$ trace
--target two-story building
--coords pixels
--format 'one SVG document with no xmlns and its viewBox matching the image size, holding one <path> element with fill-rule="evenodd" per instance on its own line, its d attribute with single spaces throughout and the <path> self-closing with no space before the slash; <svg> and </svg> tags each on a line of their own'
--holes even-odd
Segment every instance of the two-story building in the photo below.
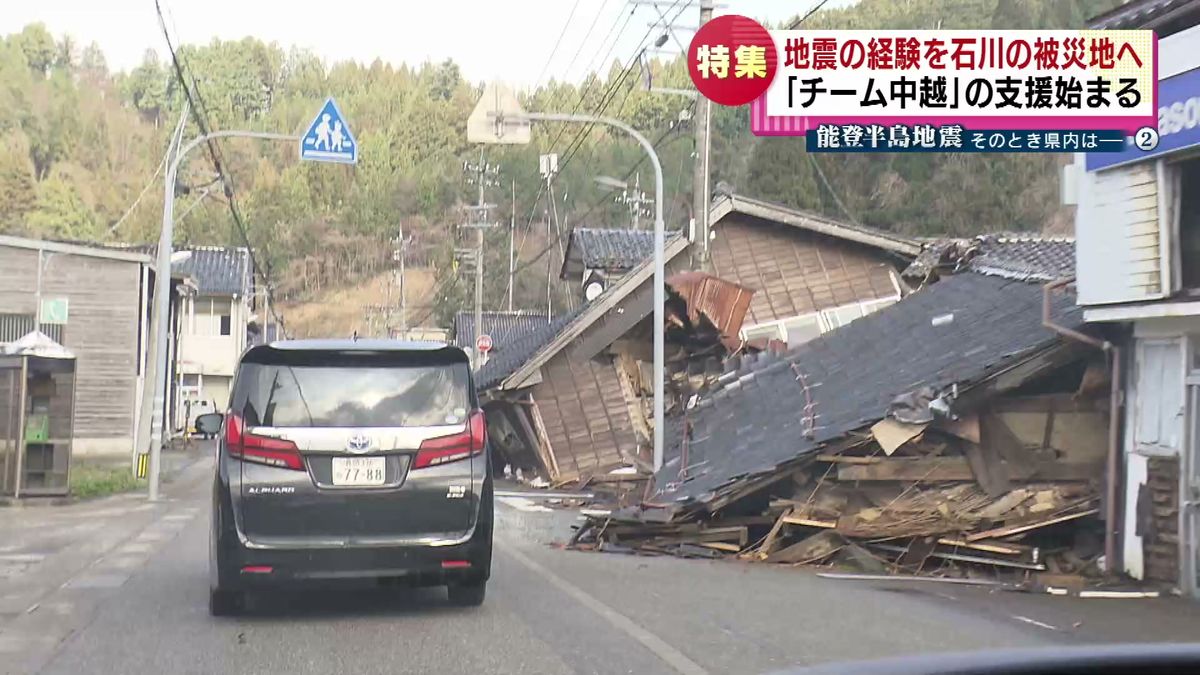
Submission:
<svg viewBox="0 0 1200 675">
<path fill-rule="evenodd" d="M 222 411 L 226 409 L 238 359 L 251 342 L 249 328 L 254 318 L 254 271 L 248 248 L 204 247 L 182 249 L 192 255 L 176 265 L 173 271 L 182 273 L 194 281 L 198 291 L 186 298 L 179 319 L 178 357 L 174 376 L 177 384 L 172 417 L 176 429 L 181 429 L 202 412 Z"/>
<path fill-rule="evenodd" d="M 1076 189 L 1077 289 L 1085 320 L 1105 326 L 1123 384 L 1122 480 L 1119 559 L 1108 564 L 1136 578 L 1177 584 L 1186 595 L 1200 596 L 1200 247 L 1200 2 L 1175 0 L 1135 0 L 1091 21 L 1092 29 L 1154 29 L 1158 36 L 1158 145 L 1153 149 L 1077 156 L 1070 175 Z"/>
</svg>

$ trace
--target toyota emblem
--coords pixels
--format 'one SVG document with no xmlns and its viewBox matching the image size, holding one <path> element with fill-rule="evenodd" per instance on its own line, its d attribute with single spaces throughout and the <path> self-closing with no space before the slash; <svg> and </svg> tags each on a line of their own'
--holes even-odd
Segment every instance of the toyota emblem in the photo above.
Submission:
<svg viewBox="0 0 1200 675">
<path fill-rule="evenodd" d="M 371 441 L 370 437 L 365 434 L 360 432 L 350 437 L 347 443 L 347 451 L 355 453 L 363 453 L 370 449 Z"/>
</svg>

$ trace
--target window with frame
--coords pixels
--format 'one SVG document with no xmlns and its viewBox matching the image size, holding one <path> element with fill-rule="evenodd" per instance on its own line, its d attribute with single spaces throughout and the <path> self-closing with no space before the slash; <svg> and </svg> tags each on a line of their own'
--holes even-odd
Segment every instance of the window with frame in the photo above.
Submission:
<svg viewBox="0 0 1200 675">
<path fill-rule="evenodd" d="M 782 323 L 784 339 L 789 346 L 793 346 L 805 343 L 819 336 L 823 331 L 817 314 L 810 314 L 787 320 Z"/>
<path fill-rule="evenodd" d="M 742 331 L 745 340 L 750 341 L 764 338 L 769 339 L 782 339 L 780 324 L 773 322 L 768 324 L 764 324 L 747 328 Z"/>
<path fill-rule="evenodd" d="M 897 302 L 899 297 L 886 298 L 845 305 L 785 319 L 773 321 L 748 327 L 742 330 L 743 339 L 750 340 L 765 338 L 782 340 L 790 346 L 802 344 L 853 321 Z"/>
</svg>

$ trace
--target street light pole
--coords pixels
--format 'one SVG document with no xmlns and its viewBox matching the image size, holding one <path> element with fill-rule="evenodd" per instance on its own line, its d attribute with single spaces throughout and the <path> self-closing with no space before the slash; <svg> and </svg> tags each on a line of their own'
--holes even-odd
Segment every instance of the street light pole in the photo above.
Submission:
<svg viewBox="0 0 1200 675">
<path fill-rule="evenodd" d="M 229 137 L 252 138 L 297 142 L 300 138 L 294 135 L 247 131 L 216 131 L 196 137 L 169 159 L 165 182 L 163 220 L 157 254 L 154 311 L 157 318 L 155 341 L 156 364 L 152 418 L 151 441 L 149 450 L 148 487 L 150 501 L 156 501 L 159 497 L 161 450 L 164 434 L 164 409 L 168 364 L 167 347 L 169 332 L 168 318 L 170 302 L 170 267 L 171 263 L 174 219 L 174 196 L 179 166 L 187 154 L 200 145 L 213 139 Z"/>
<path fill-rule="evenodd" d="M 653 166 L 655 177 L 654 269 L 653 297 L 654 343 L 653 385 L 654 393 L 654 431 L 653 435 L 655 472 L 661 469 L 664 459 L 664 381 L 665 347 L 664 334 L 665 276 L 665 228 L 663 216 L 663 173 L 660 161 L 652 143 L 634 128 L 619 120 L 607 117 L 576 114 L 544 113 L 525 113 L 524 118 L 533 121 L 547 121 L 598 124 L 614 127 L 632 136 L 647 153 Z"/>
</svg>

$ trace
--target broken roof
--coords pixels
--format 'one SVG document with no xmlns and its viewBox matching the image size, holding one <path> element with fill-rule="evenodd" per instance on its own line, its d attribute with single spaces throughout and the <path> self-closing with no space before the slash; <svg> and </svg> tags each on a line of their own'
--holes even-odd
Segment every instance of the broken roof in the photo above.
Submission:
<svg viewBox="0 0 1200 675">
<path fill-rule="evenodd" d="M 580 307 L 550 340 L 533 350 L 525 361 L 519 364 L 508 374 L 503 377 L 501 384 L 505 389 L 516 389 L 524 385 L 540 367 L 579 336 L 589 327 L 605 316 L 607 312 L 634 293 L 645 283 L 652 283 L 654 273 L 653 256 L 643 260 L 634 268 L 619 278 L 617 282 L 592 301 Z M 670 237 L 665 243 L 664 254 L 664 264 L 668 263 L 687 248 L 688 242 L 683 236 Z"/>
<path fill-rule="evenodd" d="M 1073 239 L 1065 237 L 1044 237 L 1015 234 L 993 234 L 967 239 L 948 239 L 930 242 L 904 272 L 903 276 L 911 278 L 924 278 L 934 271 L 969 271 L 1017 280 L 1048 281 L 1074 276 L 1075 255 Z"/>
<path fill-rule="evenodd" d="M 249 293 L 252 272 L 247 248 L 201 246 L 178 249 L 189 251 L 192 255 L 186 260 L 172 265 L 173 272 L 181 272 L 195 280 L 200 294 L 208 295 L 244 295 Z"/>
<path fill-rule="evenodd" d="M 499 349 L 514 340 L 544 327 L 550 322 L 549 315 L 542 313 L 519 311 L 486 311 L 481 313 L 483 332 L 493 339 L 493 349 Z M 456 313 L 454 320 L 454 341 L 459 347 L 470 348 L 475 344 L 474 312 L 465 311 Z"/>
<path fill-rule="evenodd" d="M 589 228 L 577 227 L 570 233 L 560 277 L 564 278 L 569 274 L 579 274 L 585 268 L 621 272 L 626 271 L 653 255 L 654 231 L 622 228 Z M 679 232 L 666 232 L 667 237 L 678 236 Z"/>
<path fill-rule="evenodd" d="M 478 390 L 482 391 L 495 387 L 519 368 L 539 350 L 554 338 L 568 323 L 582 312 L 588 305 L 583 305 L 575 310 L 558 316 L 547 323 L 544 315 L 540 315 L 541 323 L 523 332 L 510 335 L 504 342 L 496 341 L 494 349 L 489 353 L 487 362 L 476 372 L 475 383 Z"/>
<path fill-rule="evenodd" d="M 748 354 L 729 360 L 726 373 L 684 415 L 671 418 L 667 431 L 673 456 L 655 478 L 656 491 L 647 502 L 675 508 L 709 502 L 736 490 L 746 479 L 771 476 L 780 468 L 884 417 L 892 398 L 927 386 L 941 391 L 971 386 L 1061 345 L 1059 336 L 1041 324 L 1042 285 L 984 274 L 966 273 L 945 278 L 899 302 L 781 354 Z M 1062 294 L 1053 297 L 1052 313 L 1058 324 L 1077 329 L 1083 328 L 1082 314 L 1071 296 Z M 691 430 L 684 450 L 682 431 L 685 419 Z M 687 472 L 681 477 L 680 463 L 686 455 Z"/>
<path fill-rule="evenodd" d="M 906 256 L 917 256 L 923 249 L 918 241 L 898 234 L 871 227 L 843 222 L 818 214 L 732 193 L 723 193 L 710 206 L 709 221 L 714 228 L 723 217 L 735 212 L 780 223 L 801 229 L 873 247 Z"/>
</svg>

